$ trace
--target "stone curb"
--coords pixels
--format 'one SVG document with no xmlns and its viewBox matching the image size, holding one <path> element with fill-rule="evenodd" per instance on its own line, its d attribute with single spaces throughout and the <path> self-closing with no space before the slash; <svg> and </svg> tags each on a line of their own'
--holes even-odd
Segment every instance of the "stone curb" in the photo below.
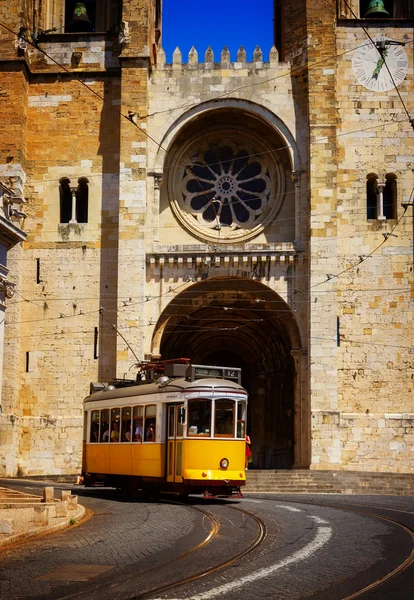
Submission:
<svg viewBox="0 0 414 600">
<path fill-rule="evenodd" d="M 63 518 L 60 522 L 45 526 L 33 527 L 24 531 L 0 539 L 0 548 L 4 546 L 42 534 L 47 533 L 52 533 L 70 527 L 70 521 L 74 519 L 78 520 L 84 517 L 86 510 L 82 505 L 78 505 L 78 509 L 70 514 L 70 516 Z"/>
</svg>

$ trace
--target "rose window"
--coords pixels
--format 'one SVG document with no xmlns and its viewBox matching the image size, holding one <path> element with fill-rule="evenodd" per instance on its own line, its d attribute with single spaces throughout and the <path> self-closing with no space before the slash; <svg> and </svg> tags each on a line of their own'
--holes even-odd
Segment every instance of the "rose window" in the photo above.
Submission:
<svg viewBox="0 0 414 600">
<path fill-rule="evenodd" d="M 237 134 L 245 142 L 235 142 L 234 135 L 229 139 L 217 139 L 218 135 L 211 135 L 214 139 L 208 142 L 206 135 L 201 144 L 195 142 L 182 154 L 175 169 L 175 201 L 172 206 L 178 218 L 193 230 L 198 236 L 218 242 L 234 241 L 250 238 L 258 234 L 276 213 L 280 206 L 284 189 L 284 173 L 272 151 L 259 140 L 252 140 L 241 131 Z"/>
</svg>

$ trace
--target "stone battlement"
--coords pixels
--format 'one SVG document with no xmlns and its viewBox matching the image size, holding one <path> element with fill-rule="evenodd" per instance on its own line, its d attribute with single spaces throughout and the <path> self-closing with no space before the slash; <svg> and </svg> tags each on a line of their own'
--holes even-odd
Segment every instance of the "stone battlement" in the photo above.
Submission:
<svg viewBox="0 0 414 600">
<path fill-rule="evenodd" d="M 232 63 L 229 48 L 224 47 L 220 54 L 220 61 L 216 63 L 213 49 L 209 46 L 204 54 L 204 62 L 199 63 L 199 56 L 197 51 L 193 45 L 188 55 L 188 63 L 183 63 L 181 50 L 177 46 L 172 55 L 172 63 L 167 63 L 166 58 L 166 54 L 162 46 L 157 53 L 157 68 L 178 67 L 183 67 L 189 69 L 213 69 L 217 68 L 234 69 L 251 68 L 258 69 L 267 68 L 270 66 L 279 66 L 279 55 L 277 50 L 274 45 L 270 51 L 268 57 L 268 61 L 263 61 L 263 52 L 258 45 L 253 52 L 252 61 L 248 61 L 245 49 L 241 45 L 237 53 L 236 61 Z M 281 63 L 285 67 L 289 67 L 289 63 Z"/>
</svg>

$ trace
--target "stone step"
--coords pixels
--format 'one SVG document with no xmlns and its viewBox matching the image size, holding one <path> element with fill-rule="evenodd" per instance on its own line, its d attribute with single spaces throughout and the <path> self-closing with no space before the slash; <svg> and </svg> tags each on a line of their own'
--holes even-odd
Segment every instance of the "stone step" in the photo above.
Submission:
<svg viewBox="0 0 414 600">
<path fill-rule="evenodd" d="M 400 473 L 386 473 L 343 471 L 288 471 L 252 470 L 247 472 L 247 478 L 245 492 L 259 492 L 287 494 L 292 493 L 315 493 L 362 494 L 413 495 L 414 495 L 414 474 Z"/>
<path fill-rule="evenodd" d="M 39 496 L 33 495 L 32 495 L 16 492 L 11 491 L 6 493 L 1 492 L 0 495 L 0 500 L 4 498 L 22 497 L 29 498 L 36 498 Z"/>
<path fill-rule="evenodd" d="M 8 509 L 25 508 L 32 508 L 42 506 L 55 506 L 55 503 L 34 502 L 26 503 L 18 501 L 11 502 L 5 503 L 0 504 L 0 513 L 5 516 Z"/>
<path fill-rule="evenodd" d="M 35 505 L 44 504 L 41 498 L 35 499 L 7 498 L 9 499 L 0 499 L 0 510 L 3 508 L 14 507 L 18 504 L 20 506 L 30 506 Z"/>
</svg>

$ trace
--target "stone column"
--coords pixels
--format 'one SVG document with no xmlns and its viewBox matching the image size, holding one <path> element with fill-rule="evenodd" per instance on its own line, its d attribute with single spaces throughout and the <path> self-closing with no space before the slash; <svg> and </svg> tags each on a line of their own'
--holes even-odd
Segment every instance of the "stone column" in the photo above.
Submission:
<svg viewBox="0 0 414 600">
<path fill-rule="evenodd" d="M 306 357 L 306 352 L 301 349 L 292 349 L 290 353 L 294 360 L 294 434 L 293 438 L 294 448 L 294 457 L 293 468 L 307 468 L 309 465 L 309 454 L 308 450 L 309 440 L 309 427 L 308 423 L 309 417 L 309 412 L 308 407 L 304 405 L 305 400 L 302 396 L 302 362 Z"/>
<path fill-rule="evenodd" d="M 301 171 L 292 172 L 292 176 L 294 184 L 295 194 L 295 244 L 299 245 L 301 241 L 302 237 L 302 221 L 301 198 Z"/>
<path fill-rule="evenodd" d="M 153 172 L 148 174 L 153 177 L 153 207 L 152 211 L 153 219 L 153 242 L 159 242 L 159 224 L 160 202 L 160 190 L 161 188 L 163 175 L 160 173 Z"/>
<path fill-rule="evenodd" d="M 385 185 L 385 183 L 378 183 L 377 190 L 377 220 L 382 221 L 387 219 L 384 215 L 384 206 L 383 197 Z"/>
<path fill-rule="evenodd" d="M 71 219 L 69 222 L 71 224 L 75 224 L 77 223 L 76 214 L 76 196 L 77 188 L 73 187 L 70 188 L 72 199 Z"/>
</svg>

